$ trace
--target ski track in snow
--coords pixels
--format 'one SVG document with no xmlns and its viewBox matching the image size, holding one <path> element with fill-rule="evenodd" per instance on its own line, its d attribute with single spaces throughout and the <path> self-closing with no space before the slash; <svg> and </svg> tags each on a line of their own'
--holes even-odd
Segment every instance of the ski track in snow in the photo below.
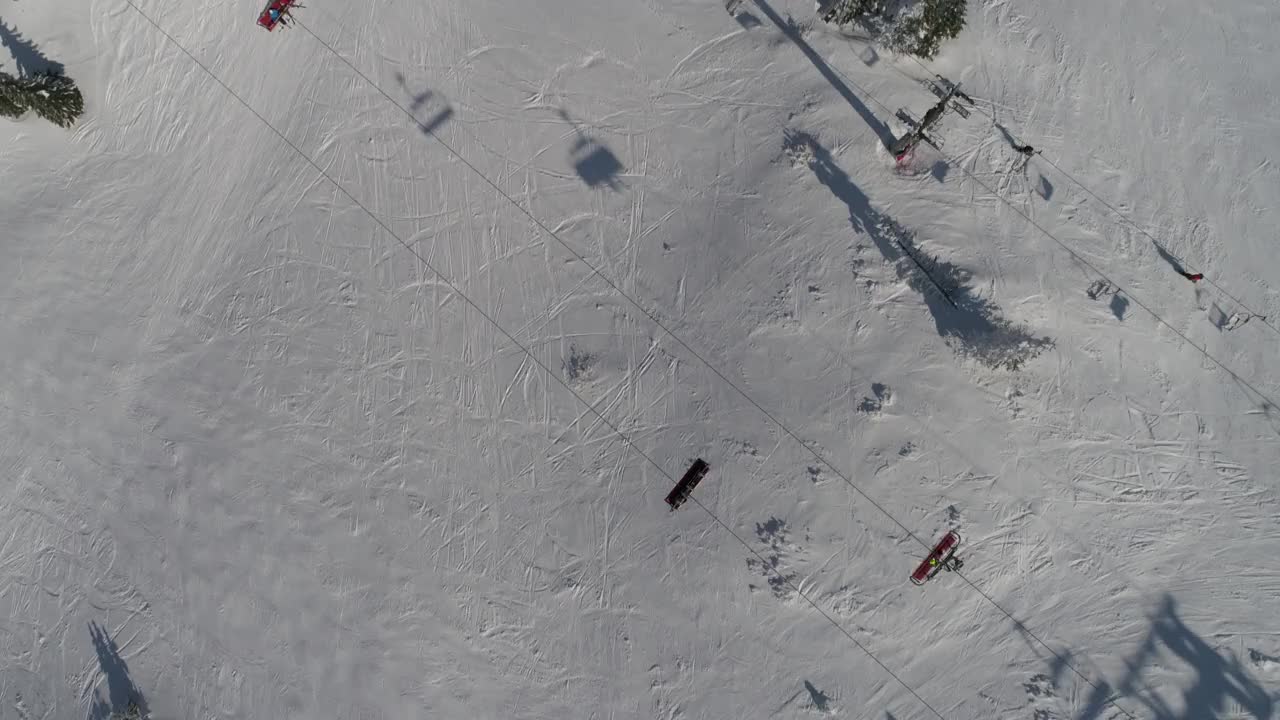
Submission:
<svg viewBox="0 0 1280 720">
<path fill-rule="evenodd" d="M 536 363 L 128 6 L 97 0 L 77 8 L 16 6 L 10 23 L 81 82 L 89 112 L 69 137 L 30 118 L 13 125 L 0 202 L 12 225 L 0 269 L 8 309 L 0 323 L 2 497 L 0 718 L 102 717 L 133 698 L 161 717 L 845 717 L 905 720 L 935 716 L 794 593 L 792 582 L 946 718 L 1093 720 L 1118 716 L 1111 699 L 1139 718 L 1273 718 L 1280 695 L 1277 590 L 1274 414 L 1158 326 L 1113 298 L 1089 299 L 1088 277 L 1066 254 L 958 172 L 900 178 L 861 112 L 894 126 L 873 103 L 855 109 L 768 16 L 799 18 L 793 33 L 838 74 L 896 107 L 925 108 L 934 98 L 907 78 L 920 69 L 885 55 L 868 65 L 801 2 L 742 2 L 743 23 L 704 3 L 464 5 L 451 0 L 298 10 L 304 29 L 269 34 L 252 27 L 253 7 L 137 5 L 537 358 Z M 1209 14 L 1175 5 L 1140 11 L 1159 36 L 1125 43 L 1115 33 L 1145 25 L 1102 1 L 1062 11 L 1005 0 L 972 4 L 968 31 L 932 65 L 990 103 L 997 118 L 1259 310 L 1274 309 L 1266 271 L 1275 193 L 1275 82 L 1255 71 L 1275 59 L 1260 33 L 1277 11 L 1245 0 Z M 1276 393 L 1268 368 L 1277 337 L 1260 322 L 1223 333 L 1147 241 L 1033 159 L 1026 178 L 1003 176 L 997 190 L 1247 378 Z M 938 335 L 946 318 L 884 257 L 871 228 L 882 218 L 914 232 L 917 250 L 971 272 L 966 291 L 1056 345 L 1015 373 L 960 356 Z M 944 574 L 920 590 L 905 581 L 923 549 L 814 457 L 813 450 L 926 541 L 958 526 L 966 578 L 1026 626 L 1021 629 L 957 577 Z M 1013 159 L 999 131 L 980 115 L 946 118 L 947 149 L 979 178 Z M 751 551 L 691 504 L 672 515 L 661 502 L 671 482 L 636 454 L 640 450 L 677 478 L 696 455 L 713 465 L 696 495 Z M 633 298 L 801 440 L 798 444 L 628 300 Z M 574 249 L 549 237 L 423 129 L 427 128 Z M 309 29 L 401 105 L 391 103 L 307 33 Z M 542 367 L 551 368 L 602 416 L 586 408 Z M 814 146 L 786 145 L 786 132 L 804 133 Z"/>
</svg>

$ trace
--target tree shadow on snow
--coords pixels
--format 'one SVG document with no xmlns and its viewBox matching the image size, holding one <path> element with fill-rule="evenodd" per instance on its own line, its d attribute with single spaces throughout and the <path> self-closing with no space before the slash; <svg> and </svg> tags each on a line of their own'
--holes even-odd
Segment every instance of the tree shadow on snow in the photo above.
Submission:
<svg viewBox="0 0 1280 720">
<path fill-rule="evenodd" d="M 1120 703 L 1131 713 L 1133 702 L 1140 703 L 1154 720 L 1212 720 L 1229 717 L 1246 717 L 1255 720 L 1273 720 L 1276 702 L 1253 677 L 1234 653 L 1222 654 L 1186 625 L 1178 615 L 1175 601 L 1171 595 L 1166 594 L 1152 620 L 1148 634 L 1139 648 L 1126 662 L 1127 673 L 1115 687 L 1103 680 L 1093 687 L 1083 709 L 1075 720 L 1102 720 L 1110 716 L 1106 712 L 1113 703 Z M 1157 692 L 1169 688 L 1154 686 L 1143 680 L 1142 674 L 1147 666 L 1166 667 L 1179 663 L 1189 666 L 1196 676 L 1188 686 L 1181 688 L 1182 708 L 1174 710 Z"/>
<path fill-rule="evenodd" d="M 831 701 L 831 697 L 815 687 L 810 681 L 805 680 L 804 683 L 805 690 L 809 693 L 812 706 L 817 710 L 821 712 L 827 712 Z"/>
<path fill-rule="evenodd" d="M 623 187 L 618 177 L 625 169 L 616 155 L 604 145 L 584 131 L 563 109 L 557 109 L 559 116 L 574 129 L 576 138 L 570 150 L 570 162 L 575 171 L 586 185 L 591 188 L 604 187 L 617 191 Z"/>
<path fill-rule="evenodd" d="M 896 140 L 887 124 L 880 121 L 826 62 L 804 39 L 802 29 L 789 17 L 784 20 L 763 0 L 753 0 L 761 11 L 792 43 L 796 45 L 834 89 L 844 98 L 857 113 L 873 130 L 886 148 L 892 147 Z"/>
<path fill-rule="evenodd" d="M 21 33 L 10 27 L 4 22 L 0 20 L 0 41 L 10 52 L 14 60 L 19 75 L 29 77 L 41 73 L 46 73 L 56 75 L 62 75 L 64 71 L 63 65 L 44 56 L 36 44 L 23 37 Z"/>
<path fill-rule="evenodd" d="M 798 706 L 804 709 L 812 709 L 824 714 L 831 714 L 834 710 L 831 704 L 833 697 L 815 687 L 809 680 L 803 680 L 803 689 L 797 691 L 785 701 L 772 715 L 777 715 L 807 692 L 809 700 L 807 706 L 802 703 Z"/>
<path fill-rule="evenodd" d="M 990 367 L 1016 370 L 1054 344 L 1048 337 L 1037 337 L 1004 317 L 997 306 L 976 294 L 969 285 L 972 276 L 968 271 L 927 255 L 916 246 L 914 233 L 873 208 L 868 198 L 836 164 L 829 151 L 807 133 L 787 131 L 784 144 L 807 147 L 811 168 L 820 182 L 848 206 L 850 221 L 855 230 L 868 234 L 885 260 L 895 267 L 897 277 L 922 296 L 933 317 L 938 333 L 955 352 Z"/>
<path fill-rule="evenodd" d="M 396 79 L 400 86 L 410 97 L 411 101 L 407 109 L 412 116 L 423 134 L 431 136 L 450 119 L 453 114 L 453 108 L 442 99 L 437 102 L 436 94 L 429 90 L 425 90 L 417 93 L 410 91 L 403 75 L 397 71 Z M 440 108 L 431 110 L 431 114 L 425 120 L 420 119 L 419 112 L 424 108 Z"/>
<path fill-rule="evenodd" d="M 107 697 L 103 698 L 98 689 L 94 689 L 94 697 L 90 710 L 90 720 L 106 720 L 117 713 L 128 716 L 128 712 L 132 707 L 137 709 L 136 717 L 146 718 L 148 714 L 146 700 L 131 678 L 127 664 L 120 655 L 118 646 L 102 626 L 91 622 L 88 627 L 102 672 L 107 682 Z"/>
</svg>

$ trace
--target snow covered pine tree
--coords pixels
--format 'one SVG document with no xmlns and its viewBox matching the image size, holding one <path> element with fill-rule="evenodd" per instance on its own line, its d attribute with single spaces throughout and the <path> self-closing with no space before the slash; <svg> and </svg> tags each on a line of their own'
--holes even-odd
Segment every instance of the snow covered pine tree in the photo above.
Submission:
<svg viewBox="0 0 1280 720">
<path fill-rule="evenodd" d="M 875 18 L 886 17 L 889 13 L 889 6 L 894 3 L 890 0 L 835 0 L 829 7 L 822 18 L 824 22 L 841 25 L 859 21 L 865 22 Z"/>
<path fill-rule="evenodd" d="M 18 117 L 28 110 L 32 110 L 42 117 L 62 127 L 70 127 L 83 112 L 83 97 L 73 81 L 64 75 L 48 73 L 39 73 L 25 77 L 16 77 L 0 72 L 0 115 Z"/>
<path fill-rule="evenodd" d="M 856 23 L 871 33 L 878 42 L 895 51 L 931 59 L 938 51 L 943 40 L 956 37 L 964 27 L 968 0 L 837 0 L 824 14 L 822 20 L 837 25 Z"/>
</svg>

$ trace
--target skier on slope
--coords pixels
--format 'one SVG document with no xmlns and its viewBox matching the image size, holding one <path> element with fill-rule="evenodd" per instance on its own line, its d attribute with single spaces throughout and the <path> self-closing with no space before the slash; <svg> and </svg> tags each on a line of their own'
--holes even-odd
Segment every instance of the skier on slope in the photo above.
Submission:
<svg viewBox="0 0 1280 720">
<path fill-rule="evenodd" d="M 1013 142 L 1012 146 L 1014 150 L 1024 156 L 1023 161 L 1016 171 L 1025 172 L 1032 157 L 1039 152 L 1030 145 L 1020 145 Z"/>
</svg>

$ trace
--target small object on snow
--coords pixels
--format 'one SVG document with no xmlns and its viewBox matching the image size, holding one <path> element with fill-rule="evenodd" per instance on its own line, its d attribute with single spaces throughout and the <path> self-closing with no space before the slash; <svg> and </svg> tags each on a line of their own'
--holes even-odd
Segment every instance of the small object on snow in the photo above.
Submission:
<svg viewBox="0 0 1280 720">
<path fill-rule="evenodd" d="M 680 507 L 688 498 L 693 490 L 709 470 L 709 466 L 702 458 L 697 458 L 665 499 L 671 510 L 673 511 Z"/>
<path fill-rule="evenodd" d="M 953 571 L 959 570 L 963 565 L 963 561 L 955 556 L 961 538 L 958 532 L 952 530 L 947 533 L 934 547 L 927 558 L 921 562 L 911 576 L 911 581 L 917 585 L 922 585 L 942 570 Z"/>
<path fill-rule="evenodd" d="M 1014 149 L 1018 152 L 1029 157 L 1037 153 L 1032 146 L 1028 145 L 1015 145 Z"/>
<path fill-rule="evenodd" d="M 1108 281 L 1099 279 L 1093 282 L 1085 292 L 1091 300 L 1096 300 L 1103 296 L 1114 295 L 1117 293 L 1118 289 Z"/>
<path fill-rule="evenodd" d="M 1239 313 L 1233 313 L 1221 329 L 1229 331 L 1238 328 L 1257 316 L 1260 320 L 1266 321 L 1266 317 L 1250 313 L 1246 313 L 1242 315 Z"/>
<path fill-rule="evenodd" d="M 1190 273 L 1183 271 L 1179 271 L 1182 276 L 1194 283 L 1200 281 L 1204 276 L 1200 273 Z"/>
<path fill-rule="evenodd" d="M 736 13 L 741 0 L 726 0 L 725 4 L 725 8 L 728 13 L 732 15 Z"/>
</svg>

